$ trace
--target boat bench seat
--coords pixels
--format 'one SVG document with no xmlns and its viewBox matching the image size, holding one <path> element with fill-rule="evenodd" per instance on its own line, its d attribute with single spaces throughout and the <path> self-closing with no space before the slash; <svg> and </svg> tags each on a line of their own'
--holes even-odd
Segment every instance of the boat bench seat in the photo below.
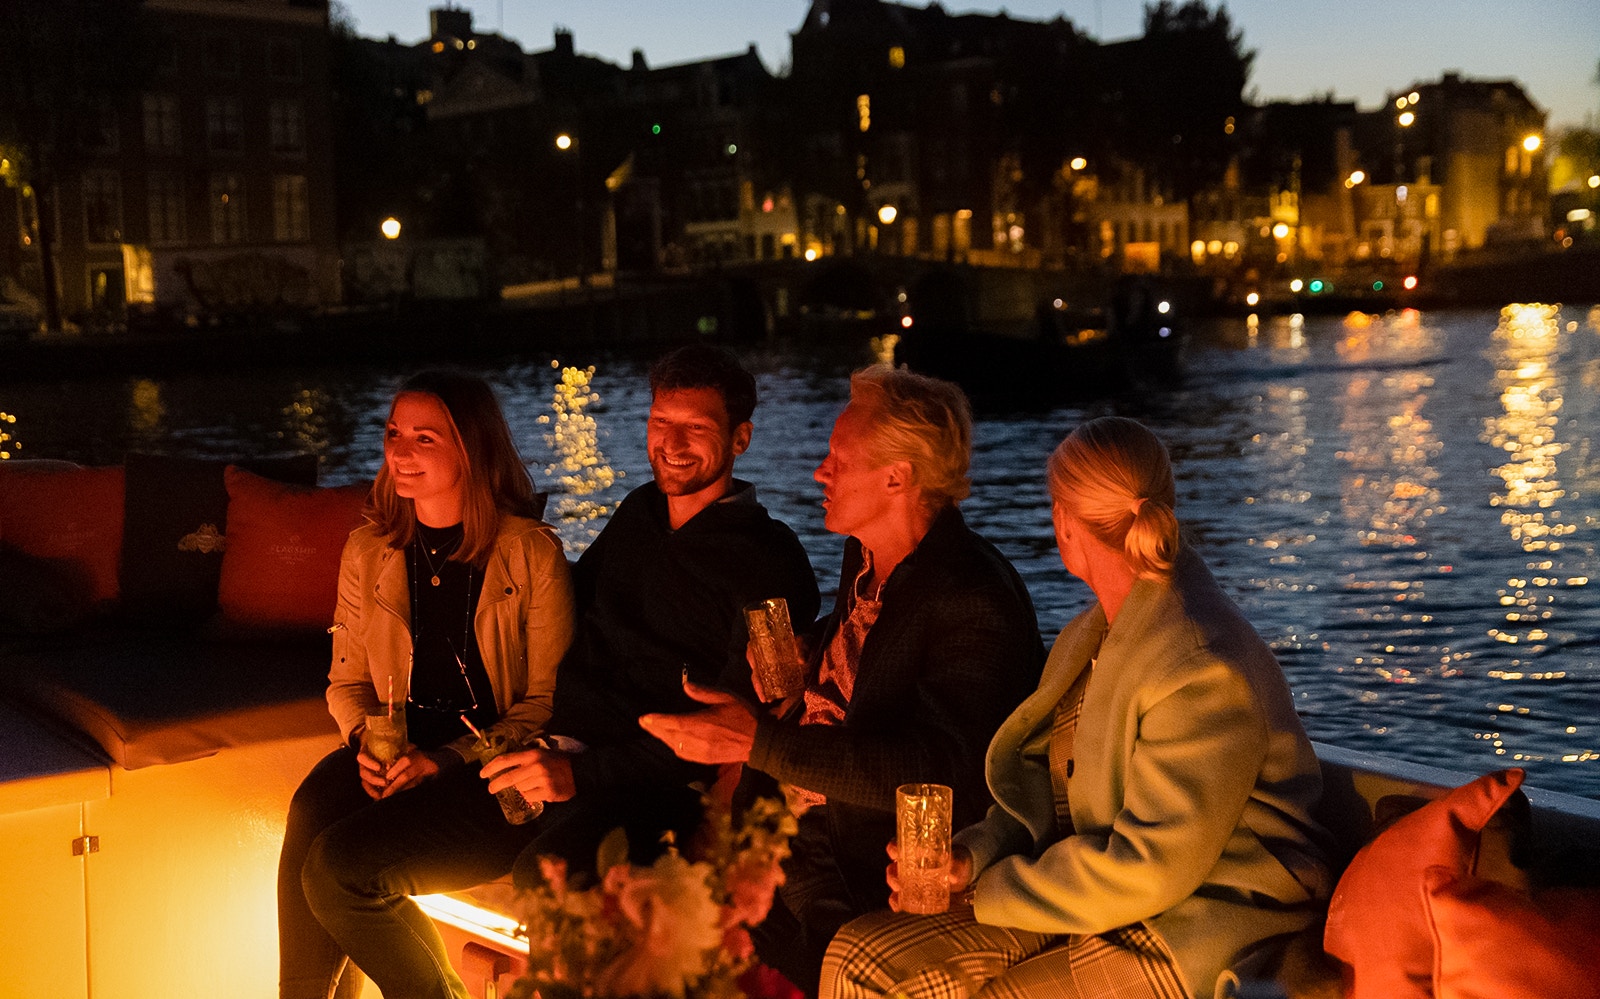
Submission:
<svg viewBox="0 0 1600 999">
<path fill-rule="evenodd" d="M 88 737 L 116 765 L 128 770 L 205 758 L 228 748 L 326 733 L 335 745 L 338 735 L 324 698 L 329 650 L 327 638 L 266 643 L 227 643 L 184 634 L 152 633 L 115 624 L 89 628 L 81 633 L 16 639 L 0 644 L 0 687 L 6 698 L 56 720 Z"/>
</svg>

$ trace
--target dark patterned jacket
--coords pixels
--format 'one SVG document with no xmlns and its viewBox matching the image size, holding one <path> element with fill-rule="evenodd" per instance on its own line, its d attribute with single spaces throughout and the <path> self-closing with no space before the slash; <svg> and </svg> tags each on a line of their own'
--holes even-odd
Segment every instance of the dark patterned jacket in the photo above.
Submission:
<svg viewBox="0 0 1600 999">
<path fill-rule="evenodd" d="M 955 828 L 980 820 L 991 803 L 984 776 L 984 753 L 997 727 L 1037 685 L 1045 655 L 1031 599 L 1020 577 L 1002 554 L 969 529 L 954 506 L 940 514 L 916 549 L 895 568 L 881 592 L 882 609 L 865 641 L 851 700 L 842 725 L 799 725 L 799 712 L 782 719 L 761 719 L 748 765 L 778 780 L 825 794 L 829 844 L 859 912 L 885 906 L 884 847 L 894 834 L 894 795 L 899 784 L 932 781 L 953 787 Z M 809 669 L 814 681 L 823 651 L 848 612 L 847 593 L 861 566 L 861 546 L 851 538 L 845 548 L 838 602 L 814 638 Z"/>
</svg>

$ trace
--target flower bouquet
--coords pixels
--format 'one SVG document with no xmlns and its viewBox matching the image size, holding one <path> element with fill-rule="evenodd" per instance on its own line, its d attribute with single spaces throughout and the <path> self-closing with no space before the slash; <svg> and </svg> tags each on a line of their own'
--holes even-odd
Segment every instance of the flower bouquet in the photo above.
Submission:
<svg viewBox="0 0 1600 999">
<path fill-rule="evenodd" d="M 765 919 L 783 875 L 780 864 L 789 854 L 788 841 L 797 829 L 795 818 L 781 802 L 761 798 L 744 813 L 736 829 L 726 809 L 708 808 L 706 823 L 683 855 L 673 843 L 648 868 L 629 863 L 625 832 L 615 829 L 601 844 L 597 858 L 598 884 L 580 888 L 569 881 L 564 860 L 540 857 L 542 884 L 521 898 L 531 948 L 528 969 L 508 994 L 511 999 L 736 999 L 754 994 L 788 996 L 792 986 L 754 966 L 754 949 L 747 929 Z"/>
</svg>

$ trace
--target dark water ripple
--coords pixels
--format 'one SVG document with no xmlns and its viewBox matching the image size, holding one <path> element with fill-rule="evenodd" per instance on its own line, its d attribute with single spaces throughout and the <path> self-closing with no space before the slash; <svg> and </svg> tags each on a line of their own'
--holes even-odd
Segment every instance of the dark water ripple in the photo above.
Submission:
<svg viewBox="0 0 1600 999">
<path fill-rule="evenodd" d="M 1470 772 L 1522 764 L 1537 785 L 1600 798 L 1600 400 L 1600 312 L 1571 308 L 1228 322 L 1204 331 L 1191 342 L 1183 388 L 1038 412 L 980 414 L 968 519 L 1015 561 L 1033 595 L 1047 637 L 1089 601 L 1086 589 L 1064 573 L 1054 548 L 1042 472 L 1045 458 L 1064 433 L 1088 416 L 1117 411 L 1149 422 L 1169 443 L 1178 469 L 1179 512 L 1190 538 L 1278 653 L 1314 739 Z M 309 450 L 323 455 L 325 483 L 370 478 L 381 450 L 381 418 L 403 368 L 376 366 L 254 375 L 101 380 L 0 389 L 0 410 L 17 417 L 9 429 L 26 455 L 111 464 L 131 448 L 157 448 L 212 455 Z M 763 396 L 755 437 L 739 471 L 805 542 L 825 591 L 834 590 L 841 541 L 822 529 L 814 471 L 846 393 L 846 374 L 872 357 L 866 344 L 803 343 L 746 349 Z M 558 358 L 514 359 L 481 367 L 501 392 L 512 427 L 539 481 L 559 492 L 562 473 L 547 442 L 561 365 L 593 370 L 584 388 L 583 478 L 616 473 L 610 485 L 571 507 L 560 529 L 576 551 L 605 520 L 582 520 L 649 476 L 643 445 L 647 358 L 617 352 L 572 350 Z"/>
</svg>

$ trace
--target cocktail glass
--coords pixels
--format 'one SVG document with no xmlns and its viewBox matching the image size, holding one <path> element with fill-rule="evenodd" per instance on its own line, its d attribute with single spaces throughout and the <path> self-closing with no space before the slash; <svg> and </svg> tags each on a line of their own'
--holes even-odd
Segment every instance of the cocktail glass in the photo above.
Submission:
<svg viewBox="0 0 1600 999">
<path fill-rule="evenodd" d="M 952 788 L 940 784 L 916 783 L 899 786 L 896 796 L 899 892 L 900 910 L 907 913 L 932 914 L 948 911 L 950 895 L 949 879 L 952 827 Z"/>
<path fill-rule="evenodd" d="M 780 700 L 800 693 L 804 687 L 804 664 L 798 653 L 786 599 L 779 597 L 759 601 L 745 608 L 749 640 L 748 649 L 754 672 L 762 694 L 767 700 Z"/>
<path fill-rule="evenodd" d="M 538 817 L 543 812 L 544 802 L 529 802 L 516 787 L 508 787 L 494 793 L 507 822 L 516 825 L 524 824 Z M 501 732 L 490 729 L 481 732 L 470 748 L 480 762 L 485 764 L 503 754 L 522 748 Z"/>
</svg>

